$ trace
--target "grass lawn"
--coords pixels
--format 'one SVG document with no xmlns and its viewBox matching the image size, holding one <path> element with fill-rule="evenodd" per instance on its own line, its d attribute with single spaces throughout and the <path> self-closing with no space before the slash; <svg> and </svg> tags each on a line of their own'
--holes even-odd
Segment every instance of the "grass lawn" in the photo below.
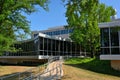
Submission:
<svg viewBox="0 0 120 80">
<path fill-rule="evenodd" d="M 3 76 L 12 74 L 20 72 L 22 72 L 28 69 L 32 68 L 34 67 L 22 66 L 10 66 L 4 65 L 0 65 L 0 76 Z"/>
<path fill-rule="evenodd" d="M 66 60 L 63 66 L 64 75 L 62 80 L 120 80 L 120 72 L 112 69 L 110 66 L 110 61 L 105 61 L 105 60 L 103 61 L 98 59 L 92 58 L 94 59 L 90 58 L 83 58 L 85 59 L 81 58 L 73 58 Z"/>
</svg>

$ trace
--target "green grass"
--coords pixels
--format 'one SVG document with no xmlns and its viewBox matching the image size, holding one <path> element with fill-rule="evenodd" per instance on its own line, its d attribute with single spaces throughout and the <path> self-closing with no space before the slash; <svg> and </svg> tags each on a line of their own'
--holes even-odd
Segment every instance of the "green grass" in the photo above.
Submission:
<svg viewBox="0 0 120 80">
<path fill-rule="evenodd" d="M 119 76 L 120 78 L 120 71 L 117 71 L 111 68 L 110 63 L 110 61 L 106 60 L 101 60 L 94 58 L 71 58 L 67 60 L 66 59 L 65 64 L 80 68 L 89 70 L 95 72 L 99 73 L 112 75 L 117 76 Z"/>
</svg>

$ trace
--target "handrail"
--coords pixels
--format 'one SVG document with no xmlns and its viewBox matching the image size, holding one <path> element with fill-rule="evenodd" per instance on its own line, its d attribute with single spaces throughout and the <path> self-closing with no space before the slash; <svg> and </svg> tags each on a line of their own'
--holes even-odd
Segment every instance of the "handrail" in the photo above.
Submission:
<svg viewBox="0 0 120 80">
<path fill-rule="evenodd" d="M 27 70 L 23 72 L 21 72 L 14 74 L 2 77 L 0 77 L 0 80 L 5 80 L 12 77 L 17 76 L 19 78 L 16 80 L 30 80 L 31 77 L 31 79 L 36 76 L 36 78 L 38 74 L 39 75 L 43 73 L 45 73 L 46 69 L 47 71 L 47 66 L 54 61 L 61 59 L 57 56 L 57 57 L 50 56 L 48 59 L 48 62 L 42 65 L 41 65 L 36 68 L 32 68 Z M 44 72 L 40 73 L 39 71 L 39 73 L 34 75 L 33 73 L 32 75 L 32 70 L 39 68 L 41 67 L 45 67 L 45 68 Z M 22 75 L 27 72 L 28 72 L 30 73 L 30 76 L 26 77 L 24 79 L 20 76 Z M 56 68 L 51 69 L 54 70 Z M 57 65 L 56 67 L 58 67 Z M 51 71 L 50 69 L 49 71 Z"/>
<path fill-rule="evenodd" d="M 56 65 L 57 66 L 52 68 L 52 69 L 48 70 L 47 67 L 46 70 L 43 73 L 38 73 L 36 76 L 34 76 L 34 78 L 30 76 L 30 77 L 25 78 L 24 80 L 29 80 L 30 79 L 33 78 L 33 79 L 38 79 L 38 80 L 41 80 L 41 79 L 46 78 L 44 80 L 48 80 L 48 78 L 53 79 L 54 77 L 57 77 L 57 79 L 60 79 L 62 75 L 62 63 L 60 63 L 58 65 Z M 52 63 L 54 60 L 60 60 L 60 57 L 51 57 L 49 58 L 48 64 Z M 52 71 L 56 70 L 56 74 L 55 75 L 51 75 L 51 73 Z M 42 76 L 46 74 L 49 74 L 48 76 Z M 59 73 L 60 73 L 60 74 Z M 58 75 L 59 74 L 59 75 Z M 49 76 L 49 77 L 48 77 Z"/>
</svg>

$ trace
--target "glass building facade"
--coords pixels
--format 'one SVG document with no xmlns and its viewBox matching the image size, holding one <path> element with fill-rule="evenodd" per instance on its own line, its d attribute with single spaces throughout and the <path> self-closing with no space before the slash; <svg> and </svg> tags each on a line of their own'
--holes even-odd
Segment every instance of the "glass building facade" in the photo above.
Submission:
<svg viewBox="0 0 120 80">
<path fill-rule="evenodd" d="M 69 40 L 61 39 L 48 36 L 50 37 L 46 37 L 38 36 L 37 38 L 29 40 L 30 41 L 23 41 L 18 44 L 16 44 L 14 45 L 16 49 L 20 49 L 19 51 L 15 52 L 10 52 L 3 54 L 6 56 L 35 56 L 39 55 L 46 56 L 80 56 L 81 52 L 81 47 L 80 45 L 73 42 Z"/>
<path fill-rule="evenodd" d="M 110 60 L 111 67 L 116 70 L 119 70 L 120 72 L 120 19 L 117 19 L 113 20 L 110 22 L 99 23 L 99 25 L 101 36 L 101 49 L 100 60 Z"/>
<path fill-rule="evenodd" d="M 62 30 L 59 30 L 47 32 L 45 32 L 43 33 L 51 36 L 56 35 L 68 34 L 72 32 L 74 30 L 70 29 L 66 29 Z"/>
<path fill-rule="evenodd" d="M 53 30 L 42 32 L 44 34 L 51 36 L 56 36 L 61 35 L 68 34 L 73 32 L 73 29 L 64 29 L 60 30 Z M 34 37 L 36 37 L 38 34 L 39 33 L 34 33 Z"/>
<path fill-rule="evenodd" d="M 111 55 L 116 54 L 120 54 L 120 27 L 106 27 L 104 28 L 100 28 L 101 38 L 101 54 L 110 54 Z"/>
</svg>

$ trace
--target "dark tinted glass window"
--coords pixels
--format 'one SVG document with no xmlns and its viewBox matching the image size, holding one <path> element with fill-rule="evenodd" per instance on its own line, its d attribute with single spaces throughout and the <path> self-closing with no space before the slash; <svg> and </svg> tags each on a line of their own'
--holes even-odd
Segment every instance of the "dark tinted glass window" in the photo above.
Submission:
<svg viewBox="0 0 120 80">
<path fill-rule="evenodd" d="M 110 28 L 111 41 L 111 46 L 119 46 L 119 41 L 118 32 L 118 28 L 117 27 L 115 28 Z"/>
<path fill-rule="evenodd" d="M 108 48 L 101 48 L 101 54 L 110 54 L 110 49 Z"/>
<path fill-rule="evenodd" d="M 69 33 L 72 33 L 73 31 L 73 29 L 69 29 Z"/>
<path fill-rule="evenodd" d="M 35 37 L 39 34 L 34 34 L 34 38 Z"/>
<path fill-rule="evenodd" d="M 109 28 L 101 28 L 100 32 L 101 30 L 101 45 L 102 47 L 106 47 L 109 46 Z"/>
<path fill-rule="evenodd" d="M 120 48 L 111 48 L 111 54 L 120 54 L 119 49 Z"/>
</svg>

